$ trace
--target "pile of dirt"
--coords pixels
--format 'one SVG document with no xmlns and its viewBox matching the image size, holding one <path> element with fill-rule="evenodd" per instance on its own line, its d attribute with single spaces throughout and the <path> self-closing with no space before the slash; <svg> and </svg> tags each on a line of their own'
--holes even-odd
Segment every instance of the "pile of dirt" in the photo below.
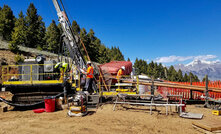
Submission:
<svg viewBox="0 0 221 134">
<path fill-rule="evenodd" d="M 52 113 L 45 113 L 37 114 L 32 111 L 11 111 L 4 113 L 0 113 L 0 132 L 5 134 L 10 133 L 54 133 L 62 133 L 69 134 L 78 133 L 82 134 L 97 133 L 104 133 L 108 134 L 117 133 L 131 133 L 138 134 L 136 133 L 145 134 L 152 134 L 159 133 L 170 134 L 172 133 L 177 134 L 198 133 L 192 126 L 192 121 L 194 120 L 188 119 L 180 118 L 177 113 L 173 113 L 167 116 L 165 114 L 165 108 L 158 108 L 159 112 L 155 111 L 151 116 L 147 107 L 142 110 L 128 110 L 120 108 L 116 111 L 112 111 L 113 105 L 109 104 L 104 105 L 94 112 L 90 112 L 90 114 L 84 117 L 67 117 L 67 110 L 59 111 Z M 196 113 L 204 113 L 204 119 L 217 119 L 217 118 L 221 120 L 221 116 L 216 116 L 211 114 L 211 109 L 197 108 L 193 105 L 188 105 L 187 108 L 188 111 Z"/>
</svg>

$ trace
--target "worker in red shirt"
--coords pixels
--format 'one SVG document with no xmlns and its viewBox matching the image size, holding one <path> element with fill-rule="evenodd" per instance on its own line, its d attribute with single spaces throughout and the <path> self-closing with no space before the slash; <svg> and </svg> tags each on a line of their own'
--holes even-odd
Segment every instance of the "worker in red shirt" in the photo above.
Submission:
<svg viewBox="0 0 221 134">
<path fill-rule="evenodd" d="M 91 61 L 88 61 L 87 64 L 87 72 L 83 73 L 86 75 L 86 81 L 85 88 L 84 86 L 85 91 L 87 91 L 91 93 L 93 93 L 92 85 L 93 79 L 93 67 L 91 65 Z"/>
</svg>

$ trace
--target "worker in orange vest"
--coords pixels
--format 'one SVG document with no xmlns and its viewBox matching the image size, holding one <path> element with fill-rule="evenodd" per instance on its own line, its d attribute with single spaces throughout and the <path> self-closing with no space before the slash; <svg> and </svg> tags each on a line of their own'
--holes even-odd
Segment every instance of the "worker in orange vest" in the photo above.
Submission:
<svg viewBox="0 0 221 134">
<path fill-rule="evenodd" d="M 117 75 L 117 79 L 120 79 L 124 73 L 125 69 L 125 66 L 122 66 L 118 71 Z"/>
<path fill-rule="evenodd" d="M 118 71 L 116 78 L 117 78 L 118 83 L 121 83 L 122 81 L 120 79 L 124 73 L 125 69 L 125 66 L 122 66 Z M 120 85 L 119 84 L 118 89 L 121 89 Z"/>
<path fill-rule="evenodd" d="M 86 81 L 85 88 L 84 86 L 85 91 L 87 91 L 91 93 L 93 93 L 92 85 L 93 79 L 93 67 L 91 65 L 91 61 L 88 61 L 87 64 L 87 72 L 83 73 L 86 75 Z"/>
</svg>

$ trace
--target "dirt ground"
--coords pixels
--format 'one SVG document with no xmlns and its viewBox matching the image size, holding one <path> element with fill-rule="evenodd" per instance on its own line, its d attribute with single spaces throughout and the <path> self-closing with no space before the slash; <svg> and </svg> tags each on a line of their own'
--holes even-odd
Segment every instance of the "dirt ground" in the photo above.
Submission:
<svg viewBox="0 0 221 134">
<path fill-rule="evenodd" d="M 0 113 L 0 134 L 15 134 L 13 133 L 31 134 L 29 133 L 36 134 L 40 133 L 43 134 L 47 133 L 70 134 L 104 134 L 111 134 L 115 133 L 119 134 L 123 133 L 138 134 L 154 134 L 158 133 L 171 134 L 189 134 L 200 133 L 191 126 L 194 120 L 181 118 L 176 113 L 172 113 L 166 117 L 165 112 L 165 108 L 156 108 L 160 112 L 154 111 L 151 116 L 147 108 L 143 108 L 143 110 L 133 109 L 126 109 L 118 106 L 116 111 L 112 111 L 113 105 L 111 104 L 107 104 L 98 108 L 95 112 L 91 112 L 87 116 L 83 117 L 67 117 L 67 110 L 52 112 L 54 113 L 35 113 L 31 110 L 27 111 L 9 111 L 4 113 Z M 203 120 L 209 119 L 212 120 L 221 120 L 221 116 L 211 115 L 211 109 L 199 108 L 194 105 L 187 105 L 187 111 L 195 113 L 203 113 L 204 115 Z M 174 111 L 174 109 L 171 110 Z"/>
</svg>

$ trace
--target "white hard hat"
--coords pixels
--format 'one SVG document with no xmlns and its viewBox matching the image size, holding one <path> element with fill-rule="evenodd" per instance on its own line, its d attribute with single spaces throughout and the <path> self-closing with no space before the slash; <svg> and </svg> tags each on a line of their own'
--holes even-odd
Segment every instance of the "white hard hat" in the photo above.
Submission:
<svg viewBox="0 0 221 134">
<path fill-rule="evenodd" d="M 125 70 L 125 66 L 120 67 L 124 70 Z"/>
<path fill-rule="evenodd" d="M 87 64 L 91 64 L 91 61 L 87 61 Z"/>
</svg>

